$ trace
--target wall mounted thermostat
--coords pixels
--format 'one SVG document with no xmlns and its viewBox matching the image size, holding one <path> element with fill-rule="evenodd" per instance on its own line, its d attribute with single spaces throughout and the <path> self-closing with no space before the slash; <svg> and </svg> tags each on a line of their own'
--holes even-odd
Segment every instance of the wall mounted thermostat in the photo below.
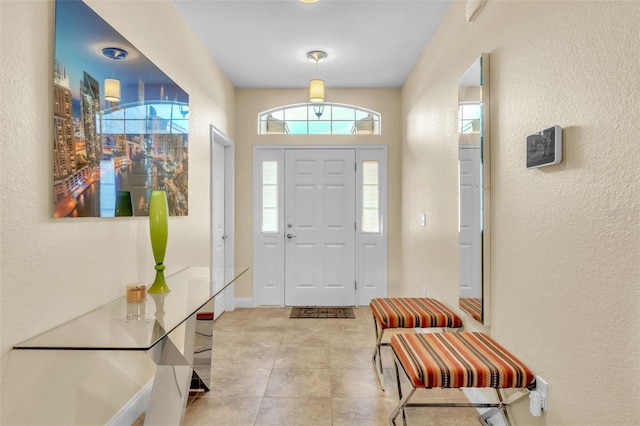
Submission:
<svg viewBox="0 0 640 426">
<path fill-rule="evenodd" d="M 557 125 L 531 135 L 526 138 L 526 163 L 527 169 L 548 166 L 560 163 L 562 159 L 562 128 Z"/>
</svg>

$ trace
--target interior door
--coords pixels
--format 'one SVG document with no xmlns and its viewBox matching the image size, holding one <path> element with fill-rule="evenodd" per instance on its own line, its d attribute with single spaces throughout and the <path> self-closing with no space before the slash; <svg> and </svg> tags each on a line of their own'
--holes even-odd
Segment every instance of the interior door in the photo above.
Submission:
<svg viewBox="0 0 640 426">
<path fill-rule="evenodd" d="M 309 149 L 303 150 L 287 149 L 285 155 L 285 306 L 355 306 L 355 149 Z"/>
<path fill-rule="evenodd" d="M 214 291 L 221 289 L 224 285 L 225 245 L 226 236 L 225 233 L 225 149 L 223 145 L 214 141 L 213 146 L 213 154 L 212 183 L 213 187 L 212 202 L 212 219 L 213 239 L 212 243 L 213 249 L 212 275 Z M 224 295 L 216 296 L 214 311 L 216 317 L 220 315 L 224 310 Z"/>
</svg>

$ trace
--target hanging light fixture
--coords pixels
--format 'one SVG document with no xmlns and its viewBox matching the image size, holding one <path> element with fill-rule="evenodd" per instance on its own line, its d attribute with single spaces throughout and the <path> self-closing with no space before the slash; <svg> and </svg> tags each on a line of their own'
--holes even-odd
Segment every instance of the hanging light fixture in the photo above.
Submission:
<svg viewBox="0 0 640 426">
<path fill-rule="evenodd" d="M 126 58 L 128 52 L 123 49 L 114 47 L 108 47 L 101 50 L 103 55 L 113 60 L 112 78 L 106 78 L 104 81 L 104 86 L 105 100 L 111 102 L 119 102 L 121 98 L 120 80 L 116 79 L 114 75 L 115 71 L 115 61 Z"/>
<path fill-rule="evenodd" d="M 309 84 L 309 102 L 323 102 L 325 97 L 325 90 L 324 81 L 320 79 L 312 79 Z"/>
<path fill-rule="evenodd" d="M 316 103 L 324 101 L 325 97 L 325 89 L 324 80 L 320 79 L 314 79 L 310 80 L 309 87 L 309 102 Z M 315 61 L 316 65 L 316 71 L 317 73 L 318 63 L 327 58 L 327 53 L 322 51 L 311 51 L 307 53 L 307 58 L 311 61 Z"/>
</svg>

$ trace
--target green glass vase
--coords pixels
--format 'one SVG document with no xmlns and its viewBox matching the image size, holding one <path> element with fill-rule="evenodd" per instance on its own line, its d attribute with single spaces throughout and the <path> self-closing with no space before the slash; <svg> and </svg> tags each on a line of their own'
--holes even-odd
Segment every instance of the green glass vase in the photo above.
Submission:
<svg viewBox="0 0 640 426">
<path fill-rule="evenodd" d="M 171 291 L 165 280 L 164 273 L 165 267 L 163 263 L 166 251 L 168 236 L 168 208 L 167 199 L 165 191 L 152 191 L 149 206 L 149 214 L 150 236 L 152 249 L 155 262 L 156 277 L 153 283 L 148 289 L 148 293 L 163 293 Z"/>
<path fill-rule="evenodd" d="M 133 216 L 133 209 L 132 204 L 131 195 L 130 191 L 118 191 L 116 200 L 115 211 L 114 213 L 115 217 L 120 217 Z"/>
</svg>

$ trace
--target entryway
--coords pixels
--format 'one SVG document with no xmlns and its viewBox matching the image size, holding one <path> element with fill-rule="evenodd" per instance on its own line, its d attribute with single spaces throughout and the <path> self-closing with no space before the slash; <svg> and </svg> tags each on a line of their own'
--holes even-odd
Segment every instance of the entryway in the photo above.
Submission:
<svg viewBox="0 0 640 426">
<path fill-rule="evenodd" d="M 254 306 L 350 306 L 367 305 L 371 297 L 384 297 L 386 293 L 386 194 L 387 188 L 386 147 L 312 147 L 289 146 L 285 147 L 254 147 Z"/>
</svg>

